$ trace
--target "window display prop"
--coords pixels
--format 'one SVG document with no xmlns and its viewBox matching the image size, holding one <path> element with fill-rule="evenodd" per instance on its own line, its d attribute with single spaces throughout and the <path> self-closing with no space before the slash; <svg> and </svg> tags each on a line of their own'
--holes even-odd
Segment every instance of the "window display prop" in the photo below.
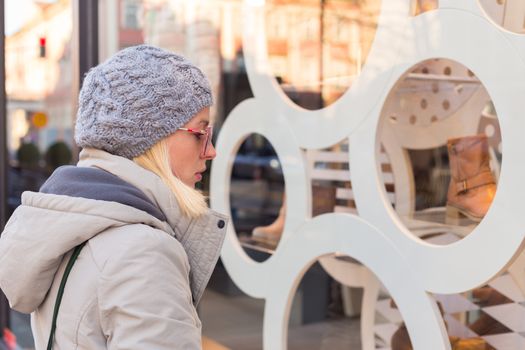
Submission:
<svg viewBox="0 0 525 350">
<path fill-rule="evenodd" d="M 265 299 L 263 339 L 265 349 L 285 349 L 289 314 L 294 290 L 311 263 L 322 257 L 325 270 L 344 285 L 363 287 L 365 295 L 361 311 L 362 349 L 375 349 L 377 335 L 384 342 L 378 346 L 391 347 L 394 334 L 404 327 L 415 350 L 456 349 L 458 341 L 481 338 L 477 343 L 497 349 L 523 349 L 525 345 L 522 302 L 525 294 L 525 258 L 521 255 L 525 234 L 522 200 L 525 195 L 523 158 L 525 119 L 520 117 L 525 109 L 525 44 L 525 38 L 497 27 L 477 1 L 440 0 L 438 9 L 411 16 L 412 2 L 408 0 L 382 1 L 377 30 L 366 63 L 350 88 L 335 102 L 321 109 L 305 110 L 292 103 L 282 92 L 271 71 L 265 46 L 264 1 L 246 1 L 243 47 L 254 98 L 242 102 L 229 115 L 218 138 L 217 148 L 221 150 L 213 164 L 210 197 L 212 208 L 228 212 L 232 161 L 242 140 L 251 133 L 260 133 L 271 142 L 281 162 L 285 184 L 286 214 L 283 232 L 273 255 L 262 263 L 254 262 L 241 248 L 234 227 L 230 227 L 221 255 L 223 263 L 234 282 L 250 296 Z M 334 212 L 312 217 L 312 173 L 307 154 L 328 148 L 344 139 L 348 140 L 349 179 L 358 214 Z M 439 180 L 441 195 L 421 202 L 416 201 L 422 182 L 414 173 L 420 157 L 418 151 L 433 155 L 432 162 L 441 164 L 433 174 Z M 393 178 L 393 202 L 385 189 L 384 167 L 380 166 L 382 150 L 387 154 Z M 489 209 L 468 206 L 465 199 L 456 197 L 470 193 L 477 197 L 481 191 Z M 383 327 L 374 326 L 377 309 L 399 317 Z M 353 261 L 338 259 L 342 254 L 351 257 Z M 452 237 L 455 241 L 442 241 L 441 237 Z M 403 114 L 411 108 L 418 112 Z M 394 300 L 396 308 L 390 306 L 390 299 Z M 436 300 L 442 304 L 443 315 Z"/>
<path fill-rule="evenodd" d="M 280 208 L 277 218 L 270 224 L 265 226 L 258 226 L 253 229 L 252 234 L 252 238 L 257 241 L 270 244 L 272 246 L 276 246 L 278 243 L 282 234 L 284 227 L 286 212 L 286 205 L 285 198 L 283 198 L 283 203 Z"/>
</svg>

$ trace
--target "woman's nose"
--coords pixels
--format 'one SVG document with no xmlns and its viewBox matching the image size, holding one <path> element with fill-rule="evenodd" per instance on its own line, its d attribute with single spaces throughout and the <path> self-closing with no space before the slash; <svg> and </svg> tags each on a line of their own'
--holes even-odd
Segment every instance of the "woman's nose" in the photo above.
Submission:
<svg viewBox="0 0 525 350">
<path fill-rule="evenodd" d="M 204 158 L 208 160 L 211 160 L 215 158 L 216 156 L 216 150 L 213 144 L 211 144 L 207 147 L 206 152 L 203 157 Z"/>
</svg>

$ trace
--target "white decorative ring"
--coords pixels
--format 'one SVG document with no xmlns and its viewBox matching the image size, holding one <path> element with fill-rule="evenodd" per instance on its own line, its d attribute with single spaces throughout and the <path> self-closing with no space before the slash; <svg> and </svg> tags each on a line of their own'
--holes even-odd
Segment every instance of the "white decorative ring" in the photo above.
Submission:
<svg viewBox="0 0 525 350">
<path fill-rule="evenodd" d="M 229 200 L 230 178 L 234 158 L 240 146 L 246 137 L 253 133 L 257 133 L 266 137 L 273 146 L 279 158 L 284 175 L 287 213 L 284 231 L 281 237 L 281 242 L 285 241 L 310 214 L 310 186 L 306 178 L 305 164 L 302 153 L 295 140 L 295 136 L 287 120 L 282 114 L 274 113 L 270 119 L 263 108 L 263 103 L 254 99 L 244 101 L 233 110 L 222 127 L 217 143 L 218 153 L 211 170 L 210 197 L 211 207 L 220 212 L 231 213 Z M 271 266 L 272 257 L 261 263 L 257 263 L 248 257 L 240 245 L 232 222 L 229 226 L 221 257 L 229 274 L 237 285 L 246 293 L 255 297 L 265 297 L 266 289 L 271 288 L 266 280 L 273 274 Z M 281 247 L 279 243 L 277 250 Z"/>
</svg>

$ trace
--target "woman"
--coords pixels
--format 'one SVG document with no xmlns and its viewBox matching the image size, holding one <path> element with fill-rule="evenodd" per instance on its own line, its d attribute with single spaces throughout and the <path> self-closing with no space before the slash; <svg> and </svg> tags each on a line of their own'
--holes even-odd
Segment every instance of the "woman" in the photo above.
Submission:
<svg viewBox="0 0 525 350">
<path fill-rule="evenodd" d="M 73 248 L 86 242 L 73 266 L 66 284 L 58 315 L 53 349 L 201 349 L 201 324 L 195 309 L 218 258 L 226 228 L 226 217 L 208 210 L 204 197 L 194 187 L 206 169 L 206 162 L 217 155 L 212 144 L 209 111 L 212 99 L 209 83 L 200 70 L 178 55 L 150 46 L 143 45 L 124 49 L 86 74 L 80 94 L 75 134 L 76 143 L 83 148 L 78 165 L 58 168 L 38 192 L 24 192 L 22 202 L 9 221 L 0 239 L 0 285 L 15 310 L 31 314 L 31 323 L 37 349 L 45 348 L 49 337 L 57 293 Z"/>
</svg>

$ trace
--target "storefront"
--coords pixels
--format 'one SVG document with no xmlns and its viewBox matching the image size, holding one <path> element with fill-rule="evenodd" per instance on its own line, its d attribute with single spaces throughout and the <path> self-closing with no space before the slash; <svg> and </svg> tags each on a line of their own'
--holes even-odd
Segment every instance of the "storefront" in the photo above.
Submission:
<svg viewBox="0 0 525 350">
<path fill-rule="evenodd" d="M 216 127 L 218 155 L 201 186 L 209 196 L 211 207 L 232 216 L 232 224 L 210 288 L 234 303 L 240 291 L 265 302 L 261 310 L 263 323 L 253 348 L 278 349 L 297 347 L 311 325 L 322 325 L 324 332 L 310 332 L 310 348 L 342 348 L 350 346 L 371 349 L 433 349 L 519 349 L 525 348 L 525 255 L 521 254 L 525 229 L 520 200 L 525 194 L 523 183 L 523 144 L 525 89 L 525 3 L 520 0 L 267 0 L 197 0 L 109 0 L 89 1 L 58 0 L 38 3 L 24 25 L 5 35 L 6 144 L 7 148 L 5 211 L 8 215 L 18 205 L 21 191 L 36 190 L 52 170 L 61 165 L 74 163 L 78 151 L 73 141 L 76 96 L 83 74 L 93 65 L 126 46 L 147 43 L 183 54 L 202 69 L 211 81 L 216 102 L 211 113 Z"/>
</svg>

